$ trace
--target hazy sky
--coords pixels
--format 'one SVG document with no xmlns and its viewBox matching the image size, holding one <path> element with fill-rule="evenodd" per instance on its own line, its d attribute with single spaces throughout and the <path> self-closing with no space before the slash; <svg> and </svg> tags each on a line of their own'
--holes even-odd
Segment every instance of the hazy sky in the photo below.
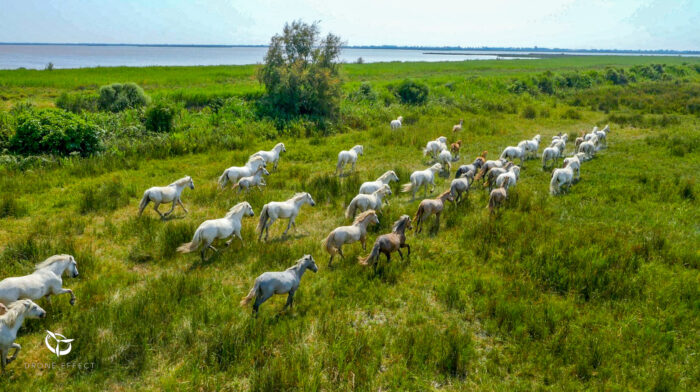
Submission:
<svg viewBox="0 0 700 392">
<path fill-rule="evenodd" d="M 350 45 L 376 44 L 454 46 L 529 46 L 575 48 L 676 49 L 700 50 L 700 0 L 423 0 L 419 1 L 371 0 L 246 0 L 0 0 L 0 42 L 224 44 L 267 44 L 272 35 L 280 31 L 285 22 L 293 20 L 320 21 L 322 31 L 338 34 Z"/>
</svg>

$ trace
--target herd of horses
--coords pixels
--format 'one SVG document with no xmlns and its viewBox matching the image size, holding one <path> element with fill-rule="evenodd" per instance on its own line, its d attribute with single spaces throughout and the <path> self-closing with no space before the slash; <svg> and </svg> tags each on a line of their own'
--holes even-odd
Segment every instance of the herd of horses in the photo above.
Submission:
<svg viewBox="0 0 700 392">
<path fill-rule="evenodd" d="M 377 266 L 381 253 L 389 263 L 392 253 L 397 252 L 402 260 L 404 247 L 409 257 L 412 248 L 406 242 L 406 231 L 414 229 L 420 233 L 426 220 L 435 214 L 437 231 L 446 202 L 459 203 L 467 196 L 471 187 L 480 180 L 489 191 L 488 208 L 491 214 L 507 199 L 509 190 L 519 181 L 521 168 L 527 160 L 536 158 L 541 140 L 540 134 L 512 146 L 507 146 L 497 160 L 487 160 L 485 150 L 470 164 L 460 166 L 448 188 L 432 199 L 425 198 L 420 203 L 414 217 L 403 215 L 393 224 L 391 232 L 378 236 L 367 256 L 358 258 L 359 264 Z M 0 352 L 2 369 L 15 359 L 21 348 L 14 340 L 25 318 L 45 318 L 46 312 L 33 301 L 50 295 L 70 294 L 70 305 L 75 304 L 75 296 L 71 290 L 62 287 L 62 276 L 66 273 L 72 277 L 78 277 L 77 262 L 72 255 L 55 255 L 36 265 L 34 273 L 28 275 L 0 280 Z M 336 254 L 344 258 L 342 247 L 359 241 L 365 252 L 369 225 L 379 224 L 379 214 L 388 196 L 392 195 L 390 183 L 400 181 L 394 170 L 389 170 L 373 181 L 364 182 L 345 210 L 345 219 L 354 219 L 351 225 L 336 227 L 322 242 L 322 247 L 330 256 L 328 263 L 330 268 Z M 575 142 L 574 152 L 566 158 L 565 151 L 568 135 L 561 133 L 552 137 L 552 143 L 541 152 L 543 169 L 563 158 L 563 166 L 552 171 L 550 193 L 555 195 L 570 187 L 580 176 L 581 163 L 593 158 L 598 150 L 607 146 L 607 135 L 611 129 L 607 126 L 600 130 L 596 127 L 589 133 L 582 132 Z M 200 257 L 205 261 L 207 249 L 217 253 L 213 243 L 218 239 L 227 239 L 226 247 L 236 238 L 242 241 L 242 219 L 256 215 L 250 204 L 244 201 L 233 206 L 223 218 L 207 220 L 199 225 L 189 243 L 183 244 L 176 249 L 183 254 L 200 250 Z M 293 305 L 293 296 L 306 269 L 317 272 L 318 268 L 312 255 L 305 255 L 285 271 L 264 273 L 257 277 L 247 296 L 240 302 L 243 306 L 254 300 L 253 313 L 257 314 L 260 305 L 275 294 L 288 294 L 285 308 Z M 435 190 L 435 175 L 446 172 L 449 176 L 452 164 L 459 160 L 460 140 L 448 146 L 446 137 L 442 136 L 428 142 L 422 154 L 433 159 L 430 167 L 411 173 L 408 183 L 401 185 L 401 192 L 411 192 L 413 201 L 422 186 L 424 198 Z M 253 153 L 244 166 L 227 168 L 217 180 L 222 189 L 229 183 L 239 192 L 266 185 L 264 177 L 271 174 L 267 169 L 270 164 L 276 170 L 282 153 L 287 152 L 284 143 L 278 143 L 272 150 Z M 257 227 L 258 240 L 267 240 L 270 226 L 278 219 L 287 219 L 288 223 L 283 236 L 292 228 L 296 228 L 295 220 L 303 205 L 315 206 L 315 202 L 308 192 L 299 192 L 286 201 L 272 201 L 262 207 Z M 144 193 L 138 208 L 139 217 L 150 202 L 160 218 L 166 218 L 178 205 L 187 213 L 181 199 L 183 189 L 195 187 L 191 177 L 187 176 L 166 186 L 149 188 Z M 359 157 L 363 155 L 363 147 L 358 145 L 339 153 L 335 172 L 342 176 L 344 167 L 350 164 L 353 171 Z M 402 128 L 402 116 L 390 122 L 390 129 L 395 130 Z M 163 213 L 157 208 L 164 203 L 171 203 L 170 211 Z M 462 120 L 452 128 L 454 133 L 462 130 Z M 12 356 L 8 356 L 11 349 L 15 350 Z"/>
</svg>

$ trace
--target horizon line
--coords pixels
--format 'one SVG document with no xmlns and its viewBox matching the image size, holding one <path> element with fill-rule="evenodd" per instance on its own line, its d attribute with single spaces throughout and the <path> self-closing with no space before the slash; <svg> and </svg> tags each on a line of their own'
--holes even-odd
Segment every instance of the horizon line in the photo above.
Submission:
<svg viewBox="0 0 700 392">
<path fill-rule="evenodd" d="M 531 47 L 505 46 L 459 46 L 447 45 L 443 46 L 427 45 L 343 45 L 342 48 L 353 49 L 401 49 L 424 50 L 452 50 L 511 51 L 557 52 L 600 52 L 623 53 L 663 53 L 686 54 L 700 54 L 700 50 L 652 49 L 604 49 L 600 48 L 592 49 L 545 47 L 540 47 L 536 45 Z M 0 42 L 3 46 L 16 45 L 39 46 L 120 46 L 143 47 L 186 47 L 223 48 L 246 47 L 267 47 L 270 45 L 264 44 L 148 44 L 126 43 L 77 43 L 27 42 Z"/>
</svg>

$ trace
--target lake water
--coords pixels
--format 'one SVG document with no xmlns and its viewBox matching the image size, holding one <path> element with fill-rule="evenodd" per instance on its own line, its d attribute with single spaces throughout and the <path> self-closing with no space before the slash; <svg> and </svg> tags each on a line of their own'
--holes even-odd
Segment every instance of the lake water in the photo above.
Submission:
<svg viewBox="0 0 700 392">
<path fill-rule="evenodd" d="M 190 46 L 186 47 L 164 46 L 128 46 L 44 45 L 0 45 L 0 69 L 14 69 L 22 67 L 30 69 L 43 69 L 49 62 L 53 62 L 55 68 L 76 68 L 106 66 L 145 66 L 240 65 L 262 63 L 267 47 L 206 47 Z M 503 52 L 504 58 L 495 52 L 473 51 L 447 51 L 396 49 L 374 49 L 344 48 L 341 54 L 341 61 L 354 62 L 361 56 L 366 63 L 400 61 L 407 62 L 424 61 L 428 62 L 518 58 L 513 56 L 530 54 L 526 52 Z"/>
</svg>

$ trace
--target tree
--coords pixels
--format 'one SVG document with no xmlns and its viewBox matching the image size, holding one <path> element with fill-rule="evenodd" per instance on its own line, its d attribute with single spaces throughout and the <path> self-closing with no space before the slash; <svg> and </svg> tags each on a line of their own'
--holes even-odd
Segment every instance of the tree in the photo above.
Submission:
<svg viewBox="0 0 700 392">
<path fill-rule="evenodd" d="M 288 117 L 302 115 L 334 117 L 338 114 L 341 96 L 341 81 L 339 77 L 339 57 L 342 43 L 340 37 L 329 33 L 324 39 L 319 38 L 318 22 L 307 24 L 300 21 L 295 21 L 290 24 L 285 24 L 282 34 L 273 36 L 262 67 L 258 71 L 258 79 L 266 88 L 265 101 L 271 113 Z"/>
</svg>

